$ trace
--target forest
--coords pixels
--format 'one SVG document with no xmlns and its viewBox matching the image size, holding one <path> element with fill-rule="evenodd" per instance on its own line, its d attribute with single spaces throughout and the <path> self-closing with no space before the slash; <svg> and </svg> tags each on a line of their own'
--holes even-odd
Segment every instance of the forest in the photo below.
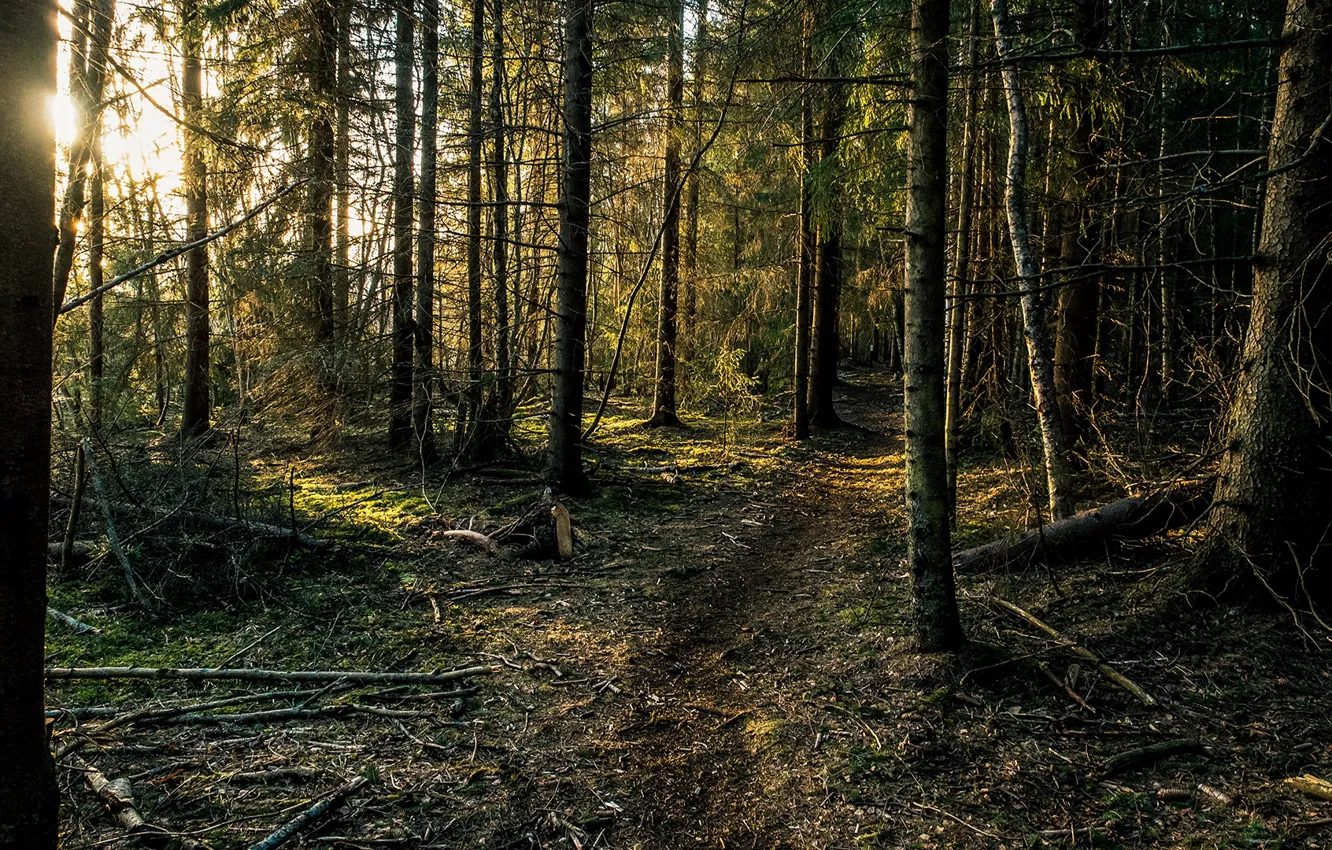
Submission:
<svg viewBox="0 0 1332 850">
<path fill-rule="evenodd" d="M 1332 843 L 1332 0 L 2 0 L 0 7 L 0 395 L 0 706 L 0 850 L 368 848 L 893 848 L 920 850 L 1070 847 L 1296 850 Z"/>
</svg>

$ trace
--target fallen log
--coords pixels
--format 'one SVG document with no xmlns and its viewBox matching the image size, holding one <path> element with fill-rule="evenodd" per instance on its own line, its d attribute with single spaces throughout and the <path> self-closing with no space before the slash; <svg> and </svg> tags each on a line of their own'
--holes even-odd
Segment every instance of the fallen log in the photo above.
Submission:
<svg viewBox="0 0 1332 850">
<path fill-rule="evenodd" d="M 136 809 L 132 786 L 128 779 L 123 778 L 109 779 L 98 769 L 90 765 L 77 756 L 71 756 L 71 763 L 74 768 L 83 773 L 85 782 L 90 790 L 103 802 L 108 814 L 142 846 L 155 850 L 205 850 L 204 845 L 186 836 L 175 834 L 159 826 L 148 823 Z"/>
<path fill-rule="evenodd" d="M 339 807 L 352 795 L 369 781 L 363 777 L 357 777 L 322 800 L 309 807 L 299 815 L 259 842 L 251 846 L 250 850 L 274 850 L 314 824 L 320 818 Z"/>
<path fill-rule="evenodd" d="M 1201 517 L 1210 505 L 1213 484 L 1209 481 L 1199 481 L 1161 492 L 1123 498 L 1105 505 L 1012 537 L 1002 539 L 954 554 L 953 563 L 957 572 L 976 572 L 998 569 L 1021 563 L 1056 562 L 1083 554 L 1113 539 L 1139 539 L 1191 523 Z"/>
<path fill-rule="evenodd" d="M 1176 739 L 1151 744 L 1120 753 L 1106 760 L 1103 772 L 1103 777 L 1110 777 L 1131 769 L 1152 765 L 1166 758 L 1178 755 L 1201 753 L 1206 753 L 1206 748 L 1196 739 Z"/>
<path fill-rule="evenodd" d="M 170 508 L 116 502 L 110 504 L 115 510 L 136 512 L 163 521 L 175 518 L 192 522 L 198 525 L 218 531 L 228 531 L 234 529 L 243 529 L 260 537 L 289 540 L 310 549 L 324 549 L 333 546 L 332 541 L 321 539 L 303 531 L 284 526 L 210 513 L 202 510 L 185 508 L 181 506 Z M 90 504 L 105 510 L 107 503 L 100 496 L 96 499 L 84 499 L 85 504 Z M 65 505 L 71 504 L 69 499 L 53 495 L 52 504 Z M 61 548 L 57 545 L 52 547 L 52 557 L 59 557 L 55 553 Z"/>
<path fill-rule="evenodd" d="M 49 617 L 73 629 L 76 634 L 83 634 L 87 633 L 100 634 L 102 630 L 96 627 L 83 622 L 63 612 L 57 610 L 48 606 L 46 610 Z"/>
<path fill-rule="evenodd" d="M 116 667 L 86 668 L 48 667 L 45 674 L 47 681 L 66 679 L 168 679 L 199 681 L 212 680 L 273 681 L 290 681 L 359 684 L 437 684 L 498 672 L 498 668 L 490 666 L 473 666 L 437 673 L 385 672 L 365 671 L 291 671 L 263 669 Z"/>
</svg>

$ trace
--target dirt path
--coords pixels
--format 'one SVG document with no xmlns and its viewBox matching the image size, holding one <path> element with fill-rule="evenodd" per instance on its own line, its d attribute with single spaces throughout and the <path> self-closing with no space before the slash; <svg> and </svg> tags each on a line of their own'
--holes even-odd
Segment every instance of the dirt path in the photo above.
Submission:
<svg viewBox="0 0 1332 850">
<path fill-rule="evenodd" d="M 862 543 L 882 530 L 898 491 L 897 405 L 889 386 L 873 384 L 847 387 L 840 407 L 854 427 L 821 435 L 768 485 L 701 504 L 672 521 L 659 561 L 669 564 L 648 598 L 632 601 L 610 632 L 632 633 L 615 663 L 598 671 L 617 685 L 621 694 L 576 707 L 557 705 L 531 738 L 535 748 L 553 733 L 561 749 L 585 755 L 570 786 L 583 785 L 605 816 L 582 828 L 585 839 L 617 847 L 797 847 L 795 820 L 808 819 L 801 810 L 827 791 L 810 783 L 819 772 L 791 764 L 793 752 L 814 753 L 822 734 L 811 716 L 810 695 L 823 685 L 819 653 L 825 647 L 826 625 L 816 616 L 824 586 L 849 560 L 864 556 Z M 581 795 L 567 787 L 543 798 L 544 808 L 575 812 Z"/>
</svg>

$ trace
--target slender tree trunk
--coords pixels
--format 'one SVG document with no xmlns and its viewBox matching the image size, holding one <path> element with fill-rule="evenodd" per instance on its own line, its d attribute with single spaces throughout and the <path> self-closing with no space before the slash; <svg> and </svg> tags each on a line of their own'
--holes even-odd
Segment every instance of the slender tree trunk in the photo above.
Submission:
<svg viewBox="0 0 1332 850">
<path fill-rule="evenodd" d="M 89 289 L 94 292 L 104 284 L 105 210 L 105 181 L 102 138 L 103 130 L 103 99 L 105 87 L 107 59 L 115 16 L 115 0 L 99 0 L 92 6 L 91 41 L 85 77 L 87 84 L 88 102 L 93 112 L 90 144 L 91 176 L 90 216 L 88 241 Z M 105 363 L 104 336 L 104 297 L 99 294 L 89 303 L 89 372 L 91 396 L 91 421 L 95 430 L 101 427 L 104 411 L 104 385 Z"/>
<path fill-rule="evenodd" d="M 587 490 L 587 482 L 582 466 L 582 418 L 585 371 L 585 347 L 588 259 L 588 231 L 590 216 L 590 162 L 592 151 L 592 44 L 594 0 L 565 0 L 565 30 L 566 48 L 563 120 L 564 125 L 563 192 L 560 207 L 560 237 L 557 255 L 558 283 L 556 295 L 553 388 L 549 430 L 550 453 L 547 474 L 552 485 L 571 494 Z"/>
<path fill-rule="evenodd" d="M 91 155 L 94 132 L 94 105 L 89 88 L 87 53 L 89 45 L 88 38 L 96 0 L 76 0 L 73 9 L 74 26 L 70 37 L 69 76 L 70 96 L 76 112 L 75 136 L 70 145 L 66 191 L 60 209 L 58 223 L 58 239 L 53 270 L 54 317 L 58 318 L 58 310 L 64 301 L 74 263 L 79 223 L 86 203 L 87 167 Z"/>
<path fill-rule="evenodd" d="M 495 391 L 496 403 L 494 430 L 501 436 L 507 436 L 512 423 L 513 375 L 512 329 L 509 287 L 508 257 L 511 250 L 509 232 L 509 177 L 506 144 L 506 124 L 504 108 L 505 70 L 503 0 L 493 0 L 492 46 L 492 78 L 490 94 L 490 117 L 492 137 L 492 176 L 495 204 L 493 217 L 494 235 L 493 257 L 494 295 L 496 318 L 496 359 L 497 375 Z"/>
<path fill-rule="evenodd" d="M 950 518 L 955 522 L 958 467 L 958 440 L 960 424 L 966 302 L 971 263 L 973 188 L 975 171 L 976 139 L 977 71 L 971 70 L 966 73 L 962 149 L 962 165 L 958 187 L 958 222 L 950 290 L 952 297 L 947 309 L 948 323 L 948 363 L 945 438 Z M 972 69 L 977 64 L 979 52 L 980 0 L 971 0 L 965 66 Z"/>
<path fill-rule="evenodd" d="M 1266 184 L 1250 321 L 1226 421 L 1227 435 L 1210 523 L 1201 553 L 1218 585 L 1233 584 L 1246 591 L 1271 592 L 1294 606 L 1325 605 L 1332 582 L 1327 544 L 1332 507 L 1332 393 L 1332 273 L 1327 248 L 1332 226 L 1332 141 L 1328 105 L 1332 92 L 1332 0 L 1289 0 L 1268 158 L 1270 173 Z"/>
<path fill-rule="evenodd" d="M 319 355 L 322 361 L 331 355 L 335 324 L 335 291 L 333 251 L 333 219 L 336 146 L 333 117 L 336 108 L 338 73 L 337 62 L 338 19 L 332 0 L 311 0 L 311 38 L 310 81 L 313 104 L 313 117 L 309 132 L 310 180 L 307 193 L 311 251 L 310 267 L 312 304 L 314 315 L 314 341 L 321 350 Z M 321 362 L 318 369 L 325 386 L 331 386 L 332 371 L 327 362 Z"/>
<path fill-rule="evenodd" d="M 1026 341 L 1030 376 L 1043 441 L 1050 512 L 1054 520 L 1068 518 L 1074 510 L 1071 476 L 1066 455 L 1066 442 L 1055 393 L 1052 359 L 1038 283 L 1038 265 L 1031 249 L 1028 228 L 1027 194 L 1025 189 L 1027 134 L 1026 115 L 1019 70 L 1008 58 L 1012 56 L 1011 31 L 1006 0 L 990 0 L 1000 59 L 1004 64 L 1002 73 L 1008 104 L 1010 128 L 1010 145 L 1005 195 L 1013 253 L 1020 281 L 1023 331 Z"/>
<path fill-rule="evenodd" d="M 653 412 L 647 424 L 651 427 L 682 427 L 677 414 L 676 391 L 676 359 L 680 248 L 680 164 L 683 102 L 683 38 L 684 0 L 671 0 L 668 28 L 668 111 L 664 159 L 662 260 L 657 337 L 657 353 Z"/>
<path fill-rule="evenodd" d="M 698 247 L 700 180 L 701 163 L 695 163 L 686 176 L 684 244 L 682 277 L 684 289 L 684 343 L 681 348 L 690 356 L 697 337 Z M 704 103 L 704 91 L 707 69 L 708 43 L 708 0 L 700 0 L 696 20 L 691 78 L 692 85 L 693 131 L 692 150 L 695 158 L 701 150 L 703 142 Z"/>
<path fill-rule="evenodd" d="M 482 156 L 484 140 L 483 123 L 483 81 L 485 0 L 472 0 L 472 14 L 470 44 L 470 71 L 468 141 L 468 184 L 467 253 L 468 359 L 469 379 L 466 397 L 468 451 L 476 457 L 488 456 L 490 442 L 482 413 L 484 369 L 483 346 L 482 283 Z"/>
<path fill-rule="evenodd" d="M 793 435 L 798 440 L 808 439 L 810 426 L 808 402 L 812 312 L 812 289 L 815 245 L 813 220 L 812 171 L 814 163 L 813 110 L 810 90 L 806 87 L 801 99 L 801 142 L 802 158 L 798 248 L 798 258 L 793 383 Z M 802 73 L 807 76 L 813 71 L 812 51 L 813 7 L 807 3 L 804 19 Z M 736 223 L 736 251 L 739 251 L 739 219 L 737 206 Z"/>
<path fill-rule="evenodd" d="M 1072 444 L 1085 434 L 1093 404 L 1099 303 L 1103 281 L 1084 270 L 1096 265 L 1102 227 L 1098 203 L 1103 183 L 1101 168 L 1106 148 L 1097 126 L 1094 93 L 1095 79 L 1089 70 L 1074 75 L 1072 91 L 1076 124 L 1071 141 L 1074 164 L 1071 182 L 1065 194 L 1068 218 L 1062 239 L 1061 266 L 1072 269 L 1071 278 L 1059 291 L 1057 330 L 1054 355 L 1055 389 L 1067 441 Z M 1108 0 L 1079 0 L 1074 11 L 1074 36 L 1078 45 L 1088 50 L 1103 48 L 1108 36 Z"/>
<path fill-rule="evenodd" d="M 351 44 L 351 0 L 337 0 L 337 82 L 335 143 L 334 156 L 335 202 L 337 221 L 334 245 L 334 318 L 336 343 L 345 348 L 348 334 L 350 301 L 350 164 Z M 342 351 L 335 351 L 336 367 L 341 371 Z"/>
<path fill-rule="evenodd" d="M 908 188 L 906 218 L 906 266 L 905 431 L 906 441 L 905 484 L 908 521 L 908 561 L 913 579 L 915 634 L 922 652 L 952 651 L 964 642 L 957 605 L 951 555 L 945 444 L 945 250 L 947 183 L 948 0 L 913 0 L 911 30 L 912 98 L 909 109 Z"/>
<path fill-rule="evenodd" d="M 52 367 L 53 265 L 51 224 L 55 219 L 54 132 L 48 116 L 49 104 L 56 94 L 57 32 L 55 4 L 46 0 L 12 0 L 0 7 L 0 155 L 0 311 L 0 440 L 0 510 L 6 519 L 0 531 L 0 681 L 0 847 L 27 850 L 55 850 L 58 842 L 58 790 L 44 722 L 44 658 L 47 538 L 50 491 L 50 446 Z"/>
<path fill-rule="evenodd" d="M 208 195 L 207 172 L 202 135 L 189 128 L 203 125 L 202 54 L 204 21 L 198 10 L 197 0 L 181 0 L 180 19 L 182 38 L 182 99 L 187 127 L 181 130 L 184 138 L 183 177 L 186 198 L 187 242 L 204 239 L 208 231 Z M 184 437 L 196 437 L 207 433 L 211 426 L 210 328 L 210 282 L 208 248 L 202 245 L 187 253 L 186 334 L 186 359 L 181 432 Z"/>
<path fill-rule="evenodd" d="M 438 122 L 439 0 L 422 0 L 421 33 L 422 55 L 421 98 L 420 187 L 417 257 L 416 312 L 414 326 L 415 363 L 414 368 L 413 427 L 420 459 L 428 464 L 436 459 L 433 417 L 433 394 L 435 385 L 434 348 L 435 258 L 435 232 L 437 196 L 437 126 Z"/>
<path fill-rule="evenodd" d="M 412 231 L 413 227 L 415 108 L 413 92 L 414 31 L 415 2 L 404 0 L 396 13 L 395 80 L 395 131 L 393 221 L 393 307 L 389 437 L 390 450 L 406 452 L 412 445 L 413 346 L 414 340 Z"/>
<path fill-rule="evenodd" d="M 841 421 L 834 407 L 833 399 L 840 349 L 839 307 L 842 282 L 842 214 L 840 204 L 834 201 L 832 207 L 824 211 L 816 253 L 815 287 L 812 326 L 813 339 L 810 375 L 809 404 L 812 422 L 822 427 L 836 427 Z M 845 86 L 834 84 L 828 93 L 821 125 L 821 149 L 820 168 L 826 172 L 833 185 L 829 196 L 838 197 L 839 167 L 836 161 L 838 142 L 845 116 Z M 836 74 L 841 63 L 833 61 L 832 73 Z"/>
</svg>

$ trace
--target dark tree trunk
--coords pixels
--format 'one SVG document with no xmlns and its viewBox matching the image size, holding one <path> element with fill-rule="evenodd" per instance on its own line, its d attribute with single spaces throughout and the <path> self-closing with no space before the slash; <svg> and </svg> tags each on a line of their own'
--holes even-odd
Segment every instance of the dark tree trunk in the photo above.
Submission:
<svg viewBox="0 0 1332 850">
<path fill-rule="evenodd" d="M 310 182 L 307 195 L 309 206 L 308 214 L 311 245 L 310 268 L 315 344 L 321 348 L 321 360 L 332 353 L 327 349 L 334 341 L 335 294 L 333 252 L 333 211 L 336 147 L 333 120 L 338 83 L 337 54 L 338 28 L 337 12 L 331 0 L 311 0 L 311 31 L 310 82 L 313 105 L 313 117 L 309 132 Z M 326 362 L 321 362 L 318 369 L 325 384 L 331 384 L 331 373 Z"/>
<path fill-rule="evenodd" d="M 684 350 L 691 352 L 697 336 L 698 244 L 700 177 L 701 163 L 694 163 L 686 177 L 684 243 L 682 266 L 682 279 L 684 290 Z M 707 70 L 708 32 L 708 0 L 701 0 L 697 14 L 691 74 L 693 119 L 693 157 L 698 157 L 703 145 L 704 89 Z M 686 358 L 692 355 L 686 352 Z"/>
<path fill-rule="evenodd" d="M 393 287 L 392 360 L 390 383 L 389 445 L 392 451 L 407 451 L 412 444 L 413 344 L 414 340 L 412 231 L 413 227 L 415 107 L 413 93 L 414 30 L 415 2 L 406 0 L 396 13 L 395 84 L 395 115 L 396 121 L 394 167 L 393 228 Z"/>
<path fill-rule="evenodd" d="M 47 529 L 49 520 L 53 305 L 52 223 L 55 218 L 54 136 L 51 121 L 44 119 L 56 92 L 57 33 L 55 4 L 46 0 L 11 0 L 0 7 L 0 153 L 0 309 L 0 440 L 0 508 L 6 520 L 0 527 L 0 683 L 0 847 L 27 850 L 55 850 L 58 840 L 58 794 L 53 761 L 48 749 L 44 717 L 44 647 L 46 608 Z"/>
<path fill-rule="evenodd" d="M 793 382 L 793 434 L 796 439 L 803 440 L 809 437 L 810 424 L 808 403 L 812 313 L 812 291 L 815 243 L 813 217 L 812 174 L 814 159 L 812 96 L 807 86 L 801 99 L 801 140 L 802 160 L 798 245 L 798 257 Z M 802 74 L 809 75 L 813 71 L 812 51 L 813 9 L 808 5 L 805 11 L 802 56 Z M 739 248 L 739 219 L 737 211 L 737 257 Z"/>
<path fill-rule="evenodd" d="M 913 0 L 911 30 L 912 97 L 908 117 L 910 127 L 906 223 L 906 268 L 905 433 L 906 439 L 905 484 L 908 521 L 908 561 L 913 579 L 915 631 L 919 649 L 925 653 L 957 649 L 965 640 L 960 624 L 951 557 L 945 446 L 945 217 L 947 189 L 948 0 Z"/>
<path fill-rule="evenodd" d="M 547 475 L 552 485 L 567 493 L 585 492 L 587 484 L 582 465 L 582 417 L 585 368 L 586 299 L 588 264 L 588 231 L 590 215 L 590 162 L 592 151 L 592 43 L 594 0 L 565 0 L 565 27 L 566 49 L 563 118 L 564 122 L 563 193 L 561 201 L 553 365 L 553 394 L 549 425 L 549 457 Z"/>
<path fill-rule="evenodd" d="M 684 0 L 672 0 L 668 25 L 668 113 L 664 159 L 663 203 L 662 269 L 659 303 L 655 388 L 652 414 L 647 423 L 649 427 L 682 427 L 677 414 L 676 389 L 676 357 L 680 252 L 680 164 L 683 102 L 683 36 Z"/>
<path fill-rule="evenodd" d="M 337 220 L 334 249 L 334 310 L 335 336 L 338 344 L 345 347 L 349 322 L 350 296 L 350 177 L 351 33 L 351 0 L 337 0 L 337 79 L 335 143 L 334 156 L 335 201 Z M 341 362 L 342 354 L 335 351 L 335 357 Z M 335 366 L 340 370 L 341 366 L 339 361 Z"/>
<path fill-rule="evenodd" d="M 964 113 L 962 143 L 962 166 L 958 186 L 958 224 L 950 290 L 952 297 L 947 309 L 948 323 L 948 357 L 946 425 L 946 454 L 950 519 L 955 522 L 958 466 L 958 440 L 962 408 L 961 401 L 963 369 L 967 282 L 971 268 L 973 193 L 977 147 L 976 138 L 977 73 L 972 69 L 965 77 Z M 974 67 L 978 60 L 980 0 L 971 0 L 965 66 Z"/>
<path fill-rule="evenodd" d="M 103 130 L 103 112 L 102 103 L 105 85 L 107 60 L 115 15 L 115 0 L 100 0 L 92 7 L 91 42 L 85 76 L 89 98 L 88 102 L 93 112 L 90 145 L 91 181 L 88 253 L 89 289 L 94 292 L 104 284 L 105 212 L 105 181 L 102 138 Z M 104 297 L 99 294 L 89 303 L 89 371 L 91 402 L 91 421 L 95 430 L 101 427 L 104 410 L 105 349 L 104 344 Z"/>
<path fill-rule="evenodd" d="M 86 203 L 87 183 L 87 165 L 91 156 L 95 105 L 89 90 L 87 53 L 89 45 L 88 35 L 94 10 L 94 0 L 76 0 L 73 9 L 73 28 L 70 39 L 69 76 L 70 96 L 76 111 L 75 136 L 70 145 L 68 161 L 68 180 L 58 219 L 58 234 L 53 273 L 53 316 L 58 318 L 57 312 L 64 301 L 73 267 L 78 234 L 78 225 Z"/>
<path fill-rule="evenodd" d="M 187 127 L 182 129 L 184 140 L 183 170 L 187 215 L 187 242 L 202 240 L 208 232 L 208 187 L 202 135 L 189 128 L 203 125 L 202 66 L 203 20 L 198 10 L 197 0 L 182 0 L 180 22 L 182 37 L 182 99 Z M 208 248 L 201 245 L 187 254 L 186 333 L 186 359 L 181 430 L 183 437 L 195 437 L 207 433 L 211 426 L 210 330 L 210 292 Z"/>
<path fill-rule="evenodd" d="M 484 112 L 483 81 L 485 0 L 472 0 L 470 38 L 470 79 L 468 115 L 467 248 L 466 259 L 468 323 L 468 387 L 466 395 L 467 452 L 476 457 L 487 457 L 489 440 L 482 420 L 483 383 L 484 377 L 482 294 L 482 156 L 484 141 L 483 120 Z"/>
<path fill-rule="evenodd" d="M 1332 225 L 1332 134 L 1329 130 L 1328 105 L 1332 92 L 1332 0 L 1290 0 L 1287 10 L 1277 98 L 1268 153 L 1269 176 L 1266 189 L 1249 327 L 1246 333 L 1237 382 L 1230 399 L 1225 449 L 1208 532 L 1200 554 L 1221 582 L 1276 595 L 1295 606 L 1326 603 L 1331 571 L 1327 544 L 1332 507 L 1332 402 L 1327 376 L 1332 375 L 1332 276 L 1326 244 Z"/>
<path fill-rule="evenodd" d="M 493 257 L 494 295 L 496 318 L 496 340 L 495 433 L 507 438 L 512 422 L 513 380 L 512 324 L 510 312 L 508 258 L 510 249 L 509 226 L 509 178 L 506 145 L 506 124 L 504 108 L 505 69 L 503 0 L 493 0 L 492 51 L 492 78 L 490 94 L 490 120 L 493 139 L 491 164 L 495 204 L 493 217 L 494 235 Z"/>
<path fill-rule="evenodd" d="M 428 464 L 436 459 L 433 417 L 433 394 L 436 384 L 434 362 L 435 243 L 437 177 L 438 71 L 439 53 L 439 0 L 422 0 L 421 33 L 422 54 L 421 99 L 421 161 L 417 259 L 416 309 L 414 327 L 414 366 L 413 429 L 420 459 Z"/>
<path fill-rule="evenodd" d="M 837 149 L 846 109 L 844 85 L 834 85 L 828 94 L 821 124 L 821 152 L 820 169 L 826 173 L 832 185 L 828 195 L 830 202 L 827 209 L 823 210 L 820 236 L 816 251 L 816 266 L 812 329 L 813 342 L 810 372 L 809 405 L 812 422 L 821 427 L 835 427 L 841 423 L 833 402 L 840 350 L 839 310 L 842 281 L 842 230 L 843 218 L 839 199 Z M 831 73 L 836 74 L 840 63 L 833 61 Z"/>
</svg>

